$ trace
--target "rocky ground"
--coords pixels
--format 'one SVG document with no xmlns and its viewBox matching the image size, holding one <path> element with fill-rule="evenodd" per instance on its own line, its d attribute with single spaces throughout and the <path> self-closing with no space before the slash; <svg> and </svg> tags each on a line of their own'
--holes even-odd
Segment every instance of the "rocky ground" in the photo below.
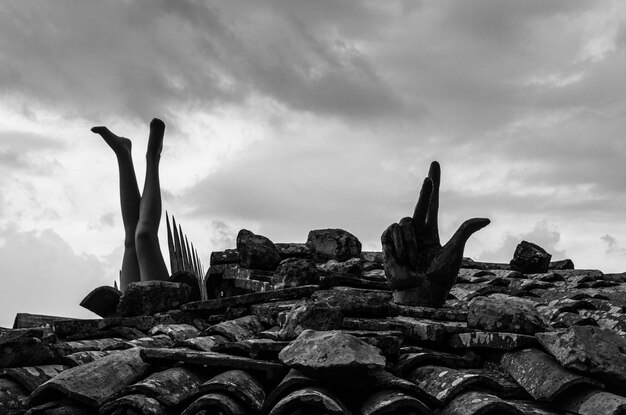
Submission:
<svg viewBox="0 0 626 415">
<path fill-rule="evenodd" d="M 362 251 L 357 238 L 342 230 L 312 231 L 306 244 L 278 244 L 246 231 L 239 234 L 237 249 L 213 253 L 204 283 L 209 299 L 200 300 L 200 288 L 183 275 L 174 275 L 169 282 L 133 283 L 123 294 L 111 287 L 100 287 L 86 297 L 82 304 L 103 318 L 90 320 L 18 314 L 13 329 L 0 329 L 0 414 L 196 414 L 440 414 L 451 415 L 496 414 L 590 414 L 626 414 L 626 275 L 574 269 L 571 261 L 535 263 L 548 270 L 523 269 L 524 251 L 517 252 L 512 265 L 476 263 L 466 258 L 443 308 L 395 305 L 384 274 L 382 253 Z"/>
</svg>

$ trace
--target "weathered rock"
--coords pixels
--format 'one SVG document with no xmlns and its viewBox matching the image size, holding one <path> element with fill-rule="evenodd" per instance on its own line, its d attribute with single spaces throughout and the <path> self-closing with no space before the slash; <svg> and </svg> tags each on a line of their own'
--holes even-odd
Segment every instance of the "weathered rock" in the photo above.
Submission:
<svg viewBox="0 0 626 415">
<path fill-rule="evenodd" d="M 122 292 L 116 288 L 109 286 L 101 286 L 96 288 L 92 291 L 81 301 L 80 305 L 90 311 L 102 317 L 113 317 L 117 315 L 117 308 Z"/>
<path fill-rule="evenodd" d="M 54 325 L 54 321 L 61 320 L 70 320 L 72 318 L 55 316 L 45 315 L 26 313 L 17 313 L 14 320 L 13 329 L 19 329 L 38 328 L 51 327 Z M 0 336 L 3 332 L 11 330 L 4 328 L 0 327 Z"/>
<path fill-rule="evenodd" d="M 378 415 L 395 414 L 408 413 L 427 414 L 431 413 L 430 409 L 421 401 L 412 396 L 402 392 L 390 390 L 381 390 L 367 397 L 361 407 L 361 411 L 363 415 Z"/>
<path fill-rule="evenodd" d="M 250 312 L 256 316 L 263 325 L 270 326 L 278 326 L 278 315 L 281 313 L 288 313 L 291 309 L 299 300 L 285 300 L 283 301 L 276 301 L 250 305 Z"/>
<path fill-rule="evenodd" d="M 228 308 L 226 307 L 248 305 L 267 302 L 275 300 L 297 299 L 307 297 L 320 288 L 317 284 L 297 287 L 287 288 L 279 290 L 273 290 L 265 292 L 260 292 L 240 295 L 231 297 L 227 297 L 184 304 L 181 308 L 184 310 L 194 310 L 211 312 Z"/>
<path fill-rule="evenodd" d="M 187 339 L 177 344 L 181 347 L 185 347 L 192 350 L 203 351 L 212 351 L 217 345 L 222 344 L 228 342 L 228 339 L 223 336 L 219 335 L 215 335 L 211 336 L 203 336 Z M 165 348 L 168 346 L 160 346 Z"/>
<path fill-rule="evenodd" d="M 265 399 L 265 393 L 259 382 L 246 372 L 239 370 L 230 370 L 217 375 L 203 384 L 200 389 L 202 393 L 222 393 L 236 397 L 239 402 L 243 403 L 249 413 L 260 413 Z"/>
<path fill-rule="evenodd" d="M 121 397 L 105 404 L 100 408 L 99 412 L 101 415 L 130 414 L 168 415 L 168 413 L 166 408 L 157 400 L 155 398 L 140 394 L 134 394 Z"/>
<path fill-rule="evenodd" d="M 314 260 L 318 262 L 325 262 L 329 260 L 345 261 L 351 258 L 359 258 L 361 253 L 361 243 L 353 234 L 341 229 L 321 229 L 317 230 L 313 230 L 309 232 L 306 244 L 310 250 Z"/>
<path fill-rule="evenodd" d="M 536 336 L 544 347 L 556 358 L 563 367 L 576 370 L 584 373 L 594 375 L 606 382 L 626 386 L 626 338 L 611 330 L 590 326 L 574 326 L 560 331 L 545 333 L 538 333 Z"/>
<path fill-rule="evenodd" d="M 240 415 L 245 415 L 248 413 L 247 409 L 237 400 L 225 394 L 219 393 L 210 393 L 200 397 L 191 404 L 181 415 L 194 415 L 217 414 Z"/>
<path fill-rule="evenodd" d="M 157 400 L 162 404 L 168 407 L 176 406 L 197 393 L 206 377 L 199 372 L 183 367 L 173 367 L 152 374 L 137 383 L 127 386 L 116 395 L 142 394 L 153 398 Z"/>
<path fill-rule="evenodd" d="M 276 360 L 280 351 L 290 343 L 289 341 L 276 341 L 271 339 L 261 338 L 252 339 L 235 342 L 227 342 L 215 345 L 211 350 L 220 353 L 224 353 L 233 355 L 249 357 L 255 359 L 272 360 Z"/>
<path fill-rule="evenodd" d="M 469 392 L 456 397 L 441 413 L 441 415 L 476 415 L 487 414 L 510 415 L 526 415 L 497 396 L 481 392 Z"/>
<path fill-rule="evenodd" d="M 601 386 L 598 382 L 571 372 L 563 368 L 550 356 L 536 349 L 525 349 L 503 355 L 501 362 L 502 366 L 513 378 L 519 384 L 536 400 L 553 400 L 573 387 L 579 385 Z"/>
<path fill-rule="evenodd" d="M 454 321 L 467 322 L 468 314 L 466 310 L 457 307 L 445 306 L 440 308 L 413 306 L 395 305 L 400 315 L 417 318 L 424 318 L 434 320 L 441 320 Z"/>
<path fill-rule="evenodd" d="M 27 390 L 18 383 L 11 379 L 4 378 L 0 378 L 0 413 L 5 414 L 16 414 L 25 413 L 29 391 Z"/>
<path fill-rule="evenodd" d="M 314 293 L 311 297 L 313 300 L 325 302 L 334 307 L 338 307 L 344 316 L 373 317 L 384 317 L 397 315 L 398 313 L 392 302 L 392 296 L 391 292 L 378 290 L 373 290 L 345 287 L 337 287 L 330 290 L 321 290 Z"/>
<path fill-rule="evenodd" d="M 340 262 L 333 259 L 326 262 L 317 266 L 318 270 L 324 273 L 329 273 L 333 272 L 345 274 L 360 275 L 363 271 L 363 266 L 361 258 L 351 258 L 345 261 Z"/>
<path fill-rule="evenodd" d="M 193 326 L 186 324 L 171 324 L 167 325 L 158 325 L 154 327 L 150 330 L 149 334 L 152 335 L 164 334 L 168 336 L 175 342 L 181 342 L 190 338 L 197 337 L 200 333 L 198 329 Z"/>
<path fill-rule="evenodd" d="M 54 343 L 51 347 L 55 356 L 62 356 L 84 351 L 120 350 L 132 347 L 129 343 L 119 338 L 104 338 L 106 339 L 86 340 Z"/>
<path fill-rule="evenodd" d="M 310 255 L 309 249 L 307 248 L 306 244 L 302 243 L 274 243 L 282 259 L 293 258 L 308 258 Z"/>
<path fill-rule="evenodd" d="M 64 396 L 75 400 L 92 407 L 97 407 L 112 395 L 125 387 L 145 377 L 149 370 L 149 365 L 143 361 L 138 348 L 134 348 L 113 353 L 89 363 L 68 369 L 38 387 L 31 395 L 29 399 L 31 404 L 38 404 Z"/>
<path fill-rule="evenodd" d="M 203 334 L 207 335 L 216 334 L 222 335 L 231 341 L 241 341 L 253 338 L 257 334 L 264 329 L 264 328 L 256 316 L 249 315 L 247 316 L 223 322 L 208 328 Z"/>
<path fill-rule="evenodd" d="M 274 271 L 280 262 L 281 258 L 276 247 L 272 241 L 265 237 L 260 235 L 256 235 L 248 230 L 242 229 L 237 236 L 237 248 L 240 258 L 240 264 L 246 268 L 270 271 Z"/>
<path fill-rule="evenodd" d="M 269 393 L 263 405 L 262 413 L 267 414 L 279 401 L 290 393 L 306 387 L 315 386 L 321 386 L 320 382 L 310 377 L 295 369 L 290 369 L 278 385 L 278 386 Z"/>
<path fill-rule="evenodd" d="M 361 376 L 369 370 L 385 368 L 386 361 L 378 349 L 355 337 L 336 331 L 320 332 L 306 329 L 298 338 L 280 352 L 279 359 L 289 367 L 297 369 L 310 376 L 326 379 L 330 381 L 340 381 Z"/>
<path fill-rule="evenodd" d="M 196 276 L 190 272 L 186 271 L 177 271 L 172 274 L 168 279 L 169 282 L 186 284 L 190 287 L 191 291 L 188 301 L 200 301 L 202 298 L 200 286 L 200 282 Z"/>
<path fill-rule="evenodd" d="M 319 279 L 318 272 L 314 261 L 307 259 L 288 258 L 280 263 L 271 281 L 274 289 L 279 289 L 314 284 L 319 284 Z"/>
<path fill-rule="evenodd" d="M 406 338 L 411 341 L 416 342 L 439 343 L 444 341 L 451 336 L 468 331 L 467 324 L 463 322 L 451 321 L 441 321 L 426 319 L 421 319 L 404 316 L 393 317 L 393 320 L 401 325 Z"/>
<path fill-rule="evenodd" d="M 552 330 L 549 323 L 540 315 L 532 303 L 526 300 L 508 296 L 496 294 L 488 297 L 477 297 L 471 300 L 468 305 L 468 315 L 467 322 L 468 326 L 483 331 L 491 331 L 527 334 L 531 335 L 540 332 Z"/>
<path fill-rule="evenodd" d="M 50 334 L 50 329 L 16 329 L 6 331 L 0 335 L 0 368 L 26 366 L 44 364 L 54 356 L 50 346 L 56 340 L 54 336 Z"/>
<path fill-rule="evenodd" d="M 537 346 L 539 341 L 533 336 L 511 333 L 489 332 L 471 332 L 469 333 L 462 333 L 451 335 L 447 342 L 449 347 L 456 348 L 480 348 L 500 350 L 513 350 L 528 347 Z"/>
<path fill-rule="evenodd" d="M 401 354 L 396 365 L 398 372 L 402 374 L 407 374 L 418 367 L 430 365 L 442 366 L 458 368 L 478 368 L 482 362 L 481 357 L 472 351 L 467 352 L 461 355 L 422 348 L 414 346 L 401 347 Z"/>
<path fill-rule="evenodd" d="M 118 351 L 85 351 L 81 352 L 77 352 L 69 355 L 56 358 L 53 361 L 54 364 L 62 365 L 72 367 L 83 365 L 112 354 L 120 352 Z"/>
<path fill-rule="evenodd" d="M 377 280 L 370 278 L 363 278 L 356 275 L 335 273 L 331 273 L 327 275 L 320 275 L 319 279 L 319 283 L 322 288 L 329 288 L 342 286 L 343 287 L 361 288 L 363 289 L 380 290 L 389 291 L 390 289 L 389 283 L 383 278 L 383 280 Z"/>
<path fill-rule="evenodd" d="M 325 331 L 339 329 L 342 324 L 344 316 L 338 307 L 329 305 L 328 303 L 323 301 L 302 300 L 293 305 L 286 317 L 286 321 L 279 333 L 280 339 L 290 340 L 294 339 L 307 329 Z"/>
<path fill-rule="evenodd" d="M 554 261 L 549 263 L 549 269 L 557 270 L 561 270 L 574 269 L 575 267 L 573 261 L 570 259 L 562 259 L 564 260 Z"/>
<path fill-rule="evenodd" d="M 521 398 L 527 398 L 525 391 L 519 385 L 509 378 L 501 374 L 482 370 L 470 369 L 454 369 L 446 367 L 436 366 L 423 366 L 412 371 L 408 378 L 438 401 L 442 403 L 447 403 L 460 394 L 473 390 L 479 390 L 495 394 L 494 395 Z"/>
<path fill-rule="evenodd" d="M 303 410 L 307 413 L 315 413 L 333 415 L 350 415 L 350 410 L 329 391 L 322 387 L 308 387 L 292 392 L 278 402 L 270 411 L 268 415 L 286 415 L 296 413 L 297 410 Z"/>
<path fill-rule="evenodd" d="M 152 281 L 130 283 L 121 297 L 117 309 L 118 313 L 122 316 L 138 316 L 151 315 L 159 312 L 177 308 L 181 305 L 189 301 L 191 293 L 191 288 L 185 284 L 154 280 Z"/>
<path fill-rule="evenodd" d="M 513 259 L 510 262 L 511 268 L 525 274 L 538 273 L 544 273 L 548 271 L 551 257 L 543 248 L 533 243 L 525 241 L 522 241 L 516 248 Z"/>
<path fill-rule="evenodd" d="M 141 349 L 141 357 L 145 362 L 164 365 L 170 365 L 174 362 L 180 362 L 191 365 L 197 365 L 227 370 L 232 369 L 239 369 L 263 373 L 269 379 L 278 379 L 285 375 L 287 368 L 283 365 L 279 363 L 270 362 L 212 352 L 191 351 L 187 349 L 153 349 Z"/>
<path fill-rule="evenodd" d="M 617 395 L 596 389 L 592 389 L 581 393 L 577 393 L 576 396 L 572 396 L 560 403 L 560 407 L 572 413 L 583 415 L 619 415 L 626 412 L 626 397 Z"/>
<path fill-rule="evenodd" d="M 210 265 L 234 264 L 239 263 L 239 252 L 234 249 L 229 249 L 224 251 L 215 251 L 211 253 L 210 258 Z"/>
<path fill-rule="evenodd" d="M 6 378 L 18 383 L 21 386 L 29 393 L 48 380 L 54 377 L 68 368 L 68 366 L 60 365 L 44 365 L 40 366 L 0 369 L 0 378 Z"/>
<path fill-rule="evenodd" d="M 154 348 L 167 347 L 171 347 L 175 344 L 173 340 L 168 335 L 164 334 L 160 334 L 148 337 L 143 337 L 127 342 L 135 347 Z"/>
</svg>

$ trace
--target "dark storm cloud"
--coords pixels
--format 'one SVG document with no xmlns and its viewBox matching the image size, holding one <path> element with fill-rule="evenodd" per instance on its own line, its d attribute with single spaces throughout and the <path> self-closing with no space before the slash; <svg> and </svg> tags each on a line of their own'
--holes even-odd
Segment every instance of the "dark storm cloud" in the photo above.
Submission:
<svg viewBox="0 0 626 415">
<path fill-rule="evenodd" d="M 396 112 L 402 105 L 389 86 L 376 72 L 366 56 L 350 43 L 330 34 L 320 33 L 297 13 L 283 12 L 278 5 L 266 7 L 247 2 L 224 3 L 157 1 L 110 2 L 103 3 L 66 0 L 61 2 L 7 3 L 0 12 L 0 36 L 11 41 L 0 45 L 0 91 L 5 95 L 32 104 L 43 105 L 78 118 L 127 117 L 149 118 L 155 114 L 170 114 L 183 107 L 241 104 L 252 94 L 260 94 L 297 109 L 328 114 L 362 117 Z"/>
</svg>

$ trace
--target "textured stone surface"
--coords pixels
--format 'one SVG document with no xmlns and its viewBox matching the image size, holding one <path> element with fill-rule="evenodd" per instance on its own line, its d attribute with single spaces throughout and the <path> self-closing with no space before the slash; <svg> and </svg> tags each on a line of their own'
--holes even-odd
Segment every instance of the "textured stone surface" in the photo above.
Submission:
<svg viewBox="0 0 626 415">
<path fill-rule="evenodd" d="M 600 384 L 590 379 L 571 372 L 563 368 L 550 356 L 536 349 L 527 349 L 506 354 L 502 358 L 501 364 L 505 369 L 534 399 L 542 401 L 549 401 L 553 400 L 573 387 L 581 385 L 598 385 Z"/>
<path fill-rule="evenodd" d="M 523 241 L 516 247 L 513 258 L 510 263 L 512 269 L 526 274 L 535 273 L 543 273 L 548 271 L 551 258 L 551 255 L 542 248 L 534 243 Z"/>
<path fill-rule="evenodd" d="M 321 229 L 317 230 L 313 230 L 309 232 L 306 244 L 310 250 L 313 257 L 317 262 L 325 262 L 329 260 L 345 261 L 351 258 L 359 258 L 361 251 L 361 243 L 353 234 L 341 229 Z"/>
<path fill-rule="evenodd" d="M 488 297 L 478 297 L 471 300 L 468 305 L 468 314 L 467 323 L 469 327 L 483 331 L 512 332 L 510 333 L 531 334 L 551 330 L 549 323 L 541 316 L 533 305 L 529 301 L 503 295 L 496 294 Z"/>
<path fill-rule="evenodd" d="M 526 415 L 497 396 L 481 392 L 468 392 L 457 397 L 441 411 L 441 415 L 481 415 L 485 414 L 512 415 Z"/>
<path fill-rule="evenodd" d="M 279 289 L 319 283 L 318 271 L 314 261 L 309 259 L 304 259 L 290 258 L 281 262 L 271 280 L 274 289 Z"/>
<path fill-rule="evenodd" d="M 287 347 L 283 349 L 279 355 L 280 360 L 288 366 L 301 371 L 310 376 L 327 379 L 335 381 L 360 376 L 372 369 L 385 368 L 385 360 L 378 349 L 355 337 L 337 331 L 319 332 L 311 330 L 306 330 Z"/>
<path fill-rule="evenodd" d="M 543 333 L 538 333 L 537 337 L 541 343 L 559 362 L 563 367 L 594 375 L 608 383 L 626 385 L 626 338 L 611 330 L 590 326 L 574 326 L 557 332 Z"/>
<path fill-rule="evenodd" d="M 511 333 L 489 332 L 470 332 L 451 335 L 448 341 L 448 345 L 453 348 L 482 348 L 500 350 L 513 350 L 538 345 L 537 339 L 533 336 Z"/>
<path fill-rule="evenodd" d="M 314 293 L 311 298 L 318 301 L 322 301 L 340 309 L 344 316 L 379 317 L 393 316 L 399 314 L 392 302 L 392 296 L 391 292 L 378 290 L 372 290 L 344 287 L 337 287 L 329 290 L 321 290 Z"/>
<path fill-rule="evenodd" d="M 307 387 L 290 393 L 279 401 L 270 411 L 268 415 L 286 415 L 301 412 L 315 414 L 342 415 L 347 415 L 351 413 L 346 406 L 339 400 L 334 397 L 333 394 L 323 387 Z"/>
<path fill-rule="evenodd" d="M 152 281 L 138 282 L 129 284 L 121 297 L 117 307 L 118 314 L 122 316 L 138 316 L 151 315 L 161 311 L 165 311 L 177 308 L 190 300 L 191 292 L 191 288 L 186 284 L 161 281 Z"/>
<path fill-rule="evenodd" d="M 101 407 L 99 413 L 102 415 L 111 415 L 123 413 L 130 414 L 168 415 L 168 413 L 165 407 L 156 399 L 140 394 L 133 394 L 124 396 L 107 403 Z"/>
<path fill-rule="evenodd" d="M 330 260 L 325 263 L 317 265 L 317 267 L 321 272 L 328 273 L 333 272 L 345 274 L 360 275 L 363 270 L 363 266 L 361 258 L 351 258 L 347 260 L 342 262 L 334 260 Z"/>
<path fill-rule="evenodd" d="M 168 407 L 177 405 L 189 398 L 198 392 L 202 383 L 207 379 L 199 372 L 183 367 L 173 367 L 152 374 L 138 382 L 128 386 L 119 392 L 118 395 L 142 394 L 154 398 L 162 404 Z"/>
<path fill-rule="evenodd" d="M 43 364 L 50 360 L 53 356 L 50 346 L 54 339 L 48 335 L 48 331 L 41 329 L 17 329 L 15 330 L 8 330 L 0 335 L 0 368 L 25 366 Z"/>
<path fill-rule="evenodd" d="M 413 413 L 422 414 L 427 414 L 431 413 L 430 409 L 421 401 L 410 395 L 402 392 L 390 390 L 381 390 L 367 397 L 361 407 L 361 413 L 364 415 L 376 415 L 399 414 Z"/>
<path fill-rule="evenodd" d="M 202 393 L 222 393 L 236 397 L 246 408 L 251 413 L 260 413 L 265 399 L 265 393 L 259 382 L 246 372 L 241 370 L 230 370 L 217 375 L 203 384 L 200 389 Z"/>
<path fill-rule="evenodd" d="M 592 389 L 581 393 L 579 393 L 561 402 L 559 406 L 565 410 L 582 415 L 620 415 L 626 413 L 626 397 L 603 391 L 596 389 Z"/>
<path fill-rule="evenodd" d="M 181 342 L 190 338 L 197 337 L 200 333 L 198 329 L 188 324 L 171 324 L 169 325 L 158 325 L 154 327 L 150 330 L 149 334 L 152 335 L 164 334 L 171 338 L 175 342 Z"/>
<path fill-rule="evenodd" d="M 265 237 L 260 235 L 256 235 L 248 230 L 242 229 L 237 236 L 237 250 L 239 253 L 240 264 L 246 268 L 270 271 L 274 271 L 281 260 L 280 256 L 276 247 L 272 241 Z"/>
<path fill-rule="evenodd" d="M 344 316 L 338 307 L 333 306 L 324 301 L 302 300 L 292 306 L 286 317 L 286 321 L 279 333 L 279 338 L 286 340 L 292 340 L 299 336 L 304 330 L 308 329 L 321 331 L 334 330 L 341 328 Z"/>
<path fill-rule="evenodd" d="M 257 318 L 254 316 L 250 315 L 216 324 L 208 328 L 203 334 L 208 335 L 216 334 L 224 336 L 230 341 L 241 341 L 250 339 L 263 330 L 264 328 Z"/>
<path fill-rule="evenodd" d="M 30 403 L 36 404 L 64 397 L 70 398 L 92 407 L 97 407 L 112 395 L 127 386 L 143 378 L 148 374 L 150 366 L 142 360 L 138 347 L 111 354 L 83 365 L 68 369 L 41 385 L 31 394 Z"/>
</svg>

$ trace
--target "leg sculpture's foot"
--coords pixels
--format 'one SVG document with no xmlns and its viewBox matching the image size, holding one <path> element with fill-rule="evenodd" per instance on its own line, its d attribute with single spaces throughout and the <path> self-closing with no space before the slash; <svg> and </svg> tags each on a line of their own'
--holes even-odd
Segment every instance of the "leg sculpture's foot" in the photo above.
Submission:
<svg viewBox="0 0 626 415">
<path fill-rule="evenodd" d="M 147 151 L 147 157 L 154 157 L 159 158 L 162 150 L 165 126 L 164 122 L 159 119 L 155 118 L 150 122 L 150 131 L 148 144 Z"/>
<path fill-rule="evenodd" d="M 120 137 L 111 132 L 107 127 L 101 126 L 96 126 L 91 129 L 92 132 L 99 134 L 117 155 L 130 155 L 132 146 L 130 139 L 124 137 Z"/>
</svg>

